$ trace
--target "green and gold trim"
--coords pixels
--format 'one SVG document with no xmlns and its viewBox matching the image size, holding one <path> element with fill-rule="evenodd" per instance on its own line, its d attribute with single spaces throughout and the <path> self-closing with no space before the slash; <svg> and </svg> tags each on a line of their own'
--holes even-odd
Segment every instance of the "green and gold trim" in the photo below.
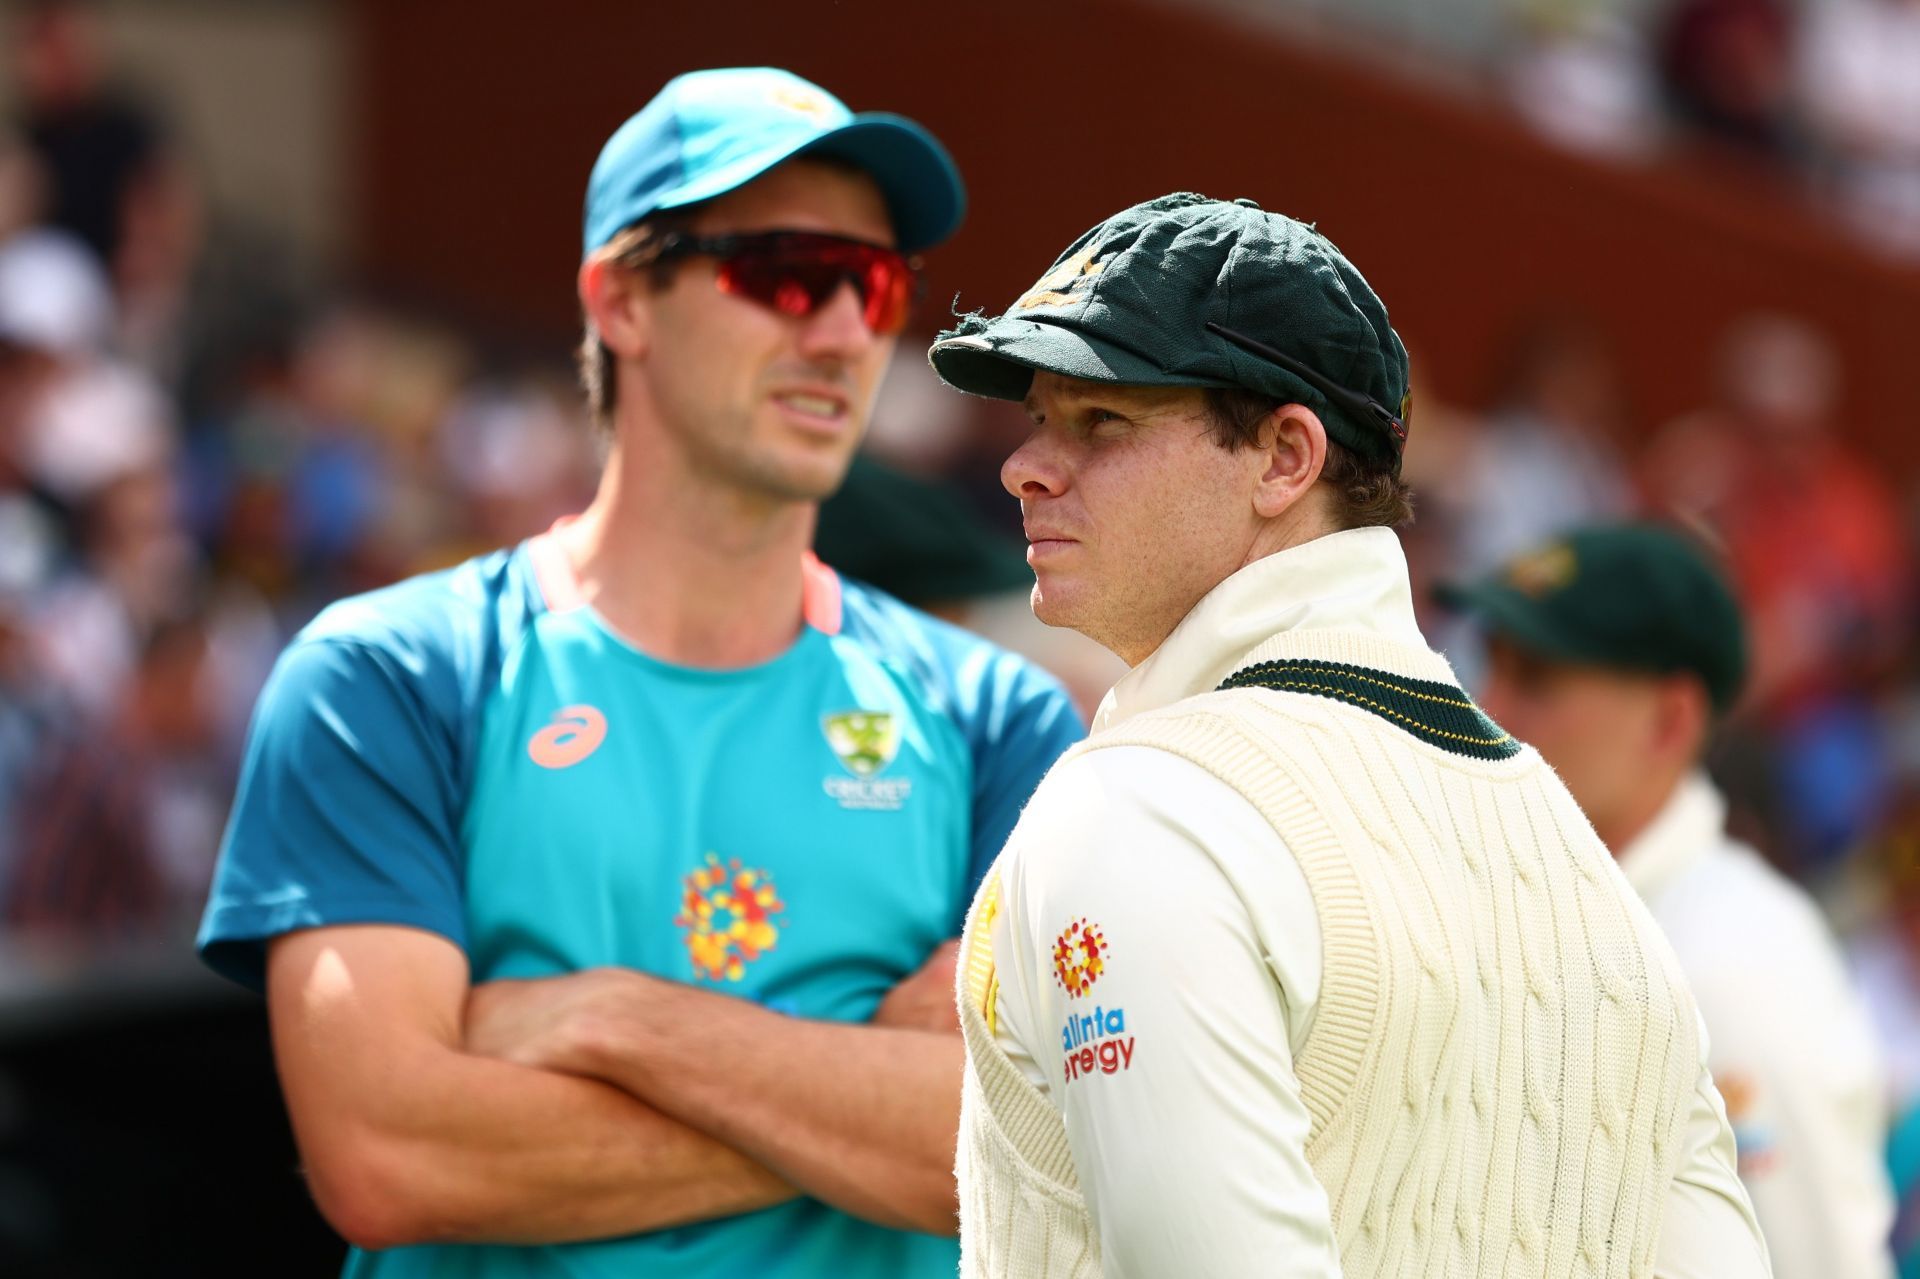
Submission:
<svg viewBox="0 0 1920 1279">
<path fill-rule="evenodd" d="M 1234 673 L 1219 685 L 1220 690 L 1255 687 L 1327 697 L 1370 711 L 1429 744 L 1469 758 L 1492 760 L 1507 759 L 1520 752 L 1520 744 L 1482 712 L 1465 692 L 1453 684 L 1417 679 L 1367 667 L 1305 659 L 1260 662 Z"/>
</svg>

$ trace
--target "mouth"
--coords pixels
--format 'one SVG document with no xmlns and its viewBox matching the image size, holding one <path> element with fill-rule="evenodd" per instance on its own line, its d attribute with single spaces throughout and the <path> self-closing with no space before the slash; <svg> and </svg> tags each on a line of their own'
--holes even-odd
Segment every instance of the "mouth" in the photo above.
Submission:
<svg viewBox="0 0 1920 1279">
<path fill-rule="evenodd" d="M 1078 544 L 1077 540 L 1063 536 L 1051 530 L 1030 529 L 1025 533 L 1029 544 L 1026 558 L 1030 565 L 1038 561 L 1061 553 L 1070 549 Z"/>
<path fill-rule="evenodd" d="M 784 414 L 803 428 L 822 433 L 837 433 L 845 428 L 850 419 L 850 402 L 847 397 L 833 392 L 814 390 L 789 390 L 774 393 L 771 399 L 783 410 Z"/>
</svg>

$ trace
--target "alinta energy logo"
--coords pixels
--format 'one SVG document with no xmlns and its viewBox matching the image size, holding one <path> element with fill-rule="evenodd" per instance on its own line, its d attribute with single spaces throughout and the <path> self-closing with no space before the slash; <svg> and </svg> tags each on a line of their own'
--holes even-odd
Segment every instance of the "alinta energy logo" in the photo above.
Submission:
<svg viewBox="0 0 1920 1279">
<path fill-rule="evenodd" d="M 773 917 L 785 911 L 771 876 L 761 870 L 743 867 L 737 858 L 722 864 L 717 855 L 708 853 L 702 866 L 685 876 L 681 910 L 673 922 L 680 928 L 697 976 L 712 981 L 741 981 L 746 965 L 776 947 L 781 931 Z"/>
<path fill-rule="evenodd" d="M 1082 918 L 1070 924 L 1056 940 L 1052 954 L 1056 982 L 1065 990 L 1070 998 L 1079 998 L 1085 994 L 1105 970 L 1105 958 L 1109 945 L 1099 927 Z"/>
<path fill-rule="evenodd" d="M 823 780 L 823 790 L 844 808 L 885 811 L 900 810 L 911 793 L 912 779 L 879 776 L 897 757 L 901 736 L 900 722 L 890 711 L 855 710 L 823 716 L 822 727 L 824 738 L 850 776 L 829 776 Z"/>
<path fill-rule="evenodd" d="M 1124 1008 L 1096 1006 L 1090 1012 L 1070 1016 L 1062 1028 L 1063 1077 L 1066 1084 L 1098 1074 L 1111 1075 L 1130 1068 L 1136 1040 L 1127 1035 Z M 1100 928 L 1083 918 L 1072 922 L 1057 939 L 1052 953 L 1056 980 L 1072 999 L 1082 998 L 1106 970 L 1106 956 L 1111 947 Z"/>
</svg>

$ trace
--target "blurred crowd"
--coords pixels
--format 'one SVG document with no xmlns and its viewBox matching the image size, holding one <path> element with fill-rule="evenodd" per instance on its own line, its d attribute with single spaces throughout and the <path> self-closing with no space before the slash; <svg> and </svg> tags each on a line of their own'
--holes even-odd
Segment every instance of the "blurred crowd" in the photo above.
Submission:
<svg viewBox="0 0 1920 1279">
<path fill-rule="evenodd" d="M 243 229 L 223 227 L 203 205 L 162 116 L 116 87 L 89 11 L 56 4 L 28 7 L 12 25 L 13 126 L 0 138 L 0 918 L 10 935 L 125 943 L 147 934 L 184 937 L 204 898 L 251 702 L 284 638 L 329 600 L 514 539 L 584 502 L 596 461 L 565 369 L 539 368 L 277 277 Z"/>
<path fill-rule="evenodd" d="M 31 8 L 13 44 L 14 120 L 0 139 L 0 933 L 96 946 L 187 936 L 205 894 L 252 700 L 284 639 L 328 600 L 515 541 L 586 503 L 598 459 L 568 370 L 554 358 L 485 347 L 449 328 L 275 277 L 246 237 L 203 206 L 162 115 L 118 90 L 83 10 Z M 1850 946 L 1885 1044 L 1897 1115 L 1920 1115 L 1920 670 L 1914 662 L 1917 488 L 1855 451 L 1837 415 L 1846 371 L 1823 335 L 1789 315 L 1752 315 L 1722 335 L 1714 399 L 1670 423 L 1641 420 L 1603 331 L 1570 314 L 1535 318 L 1518 331 L 1485 404 L 1444 406 L 1420 388 L 1408 469 L 1421 504 L 1407 539 L 1418 586 L 1480 574 L 1569 525 L 1642 511 L 1686 522 L 1721 546 L 1749 613 L 1756 675 L 1715 762 L 1745 836 L 1822 897 Z M 1610 5 L 1564 0 L 1535 7 L 1511 64 L 1514 95 L 1542 126 L 1582 145 L 1632 148 L 1678 123 L 1719 145 L 1812 175 L 1890 250 L 1920 254 L 1920 0 L 1677 0 L 1649 30 L 1625 25 Z M 1016 418 L 938 390 L 910 334 L 876 415 L 872 447 L 911 495 L 891 498 L 866 475 L 836 520 L 850 547 L 897 551 L 909 534 L 870 535 L 889 512 L 944 511 L 923 555 L 964 565 L 947 576 L 855 563 L 846 566 L 1007 641 L 1059 669 L 1089 710 L 1118 668 L 1026 615 L 1014 509 L 997 487 L 998 463 L 1019 436 Z M 1437 610 L 1425 622 L 1473 682 L 1475 637 Z M 1920 1120 L 1894 1149 L 1920 1175 Z M 910 486 L 944 486 L 941 506 Z"/>
<path fill-rule="evenodd" d="M 1920 0 L 1665 0 L 1635 6 L 1616 0 L 1520 0 L 1502 71 L 1507 92 L 1522 114 L 1548 136 L 1583 150 L 1631 157 L 1676 144 L 1700 156 L 1779 173 L 1804 182 L 1866 241 L 1898 259 L 1920 261 L 1920 64 Z"/>
</svg>

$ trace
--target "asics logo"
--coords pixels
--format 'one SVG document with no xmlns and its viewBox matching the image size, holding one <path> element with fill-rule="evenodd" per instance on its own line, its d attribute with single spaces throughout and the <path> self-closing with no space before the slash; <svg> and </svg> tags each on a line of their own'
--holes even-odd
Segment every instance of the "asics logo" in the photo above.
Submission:
<svg viewBox="0 0 1920 1279">
<path fill-rule="evenodd" d="M 528 742 L 527 751 L 529 758 L 540 767 L 557 770 L 577 764 L 592 754 L 605 740 L 607 725 L 604 713 L 589 705 L 582 704 L 562 708 L 555 713 L 552 722 L 535 733 Z"/>
</svg>

